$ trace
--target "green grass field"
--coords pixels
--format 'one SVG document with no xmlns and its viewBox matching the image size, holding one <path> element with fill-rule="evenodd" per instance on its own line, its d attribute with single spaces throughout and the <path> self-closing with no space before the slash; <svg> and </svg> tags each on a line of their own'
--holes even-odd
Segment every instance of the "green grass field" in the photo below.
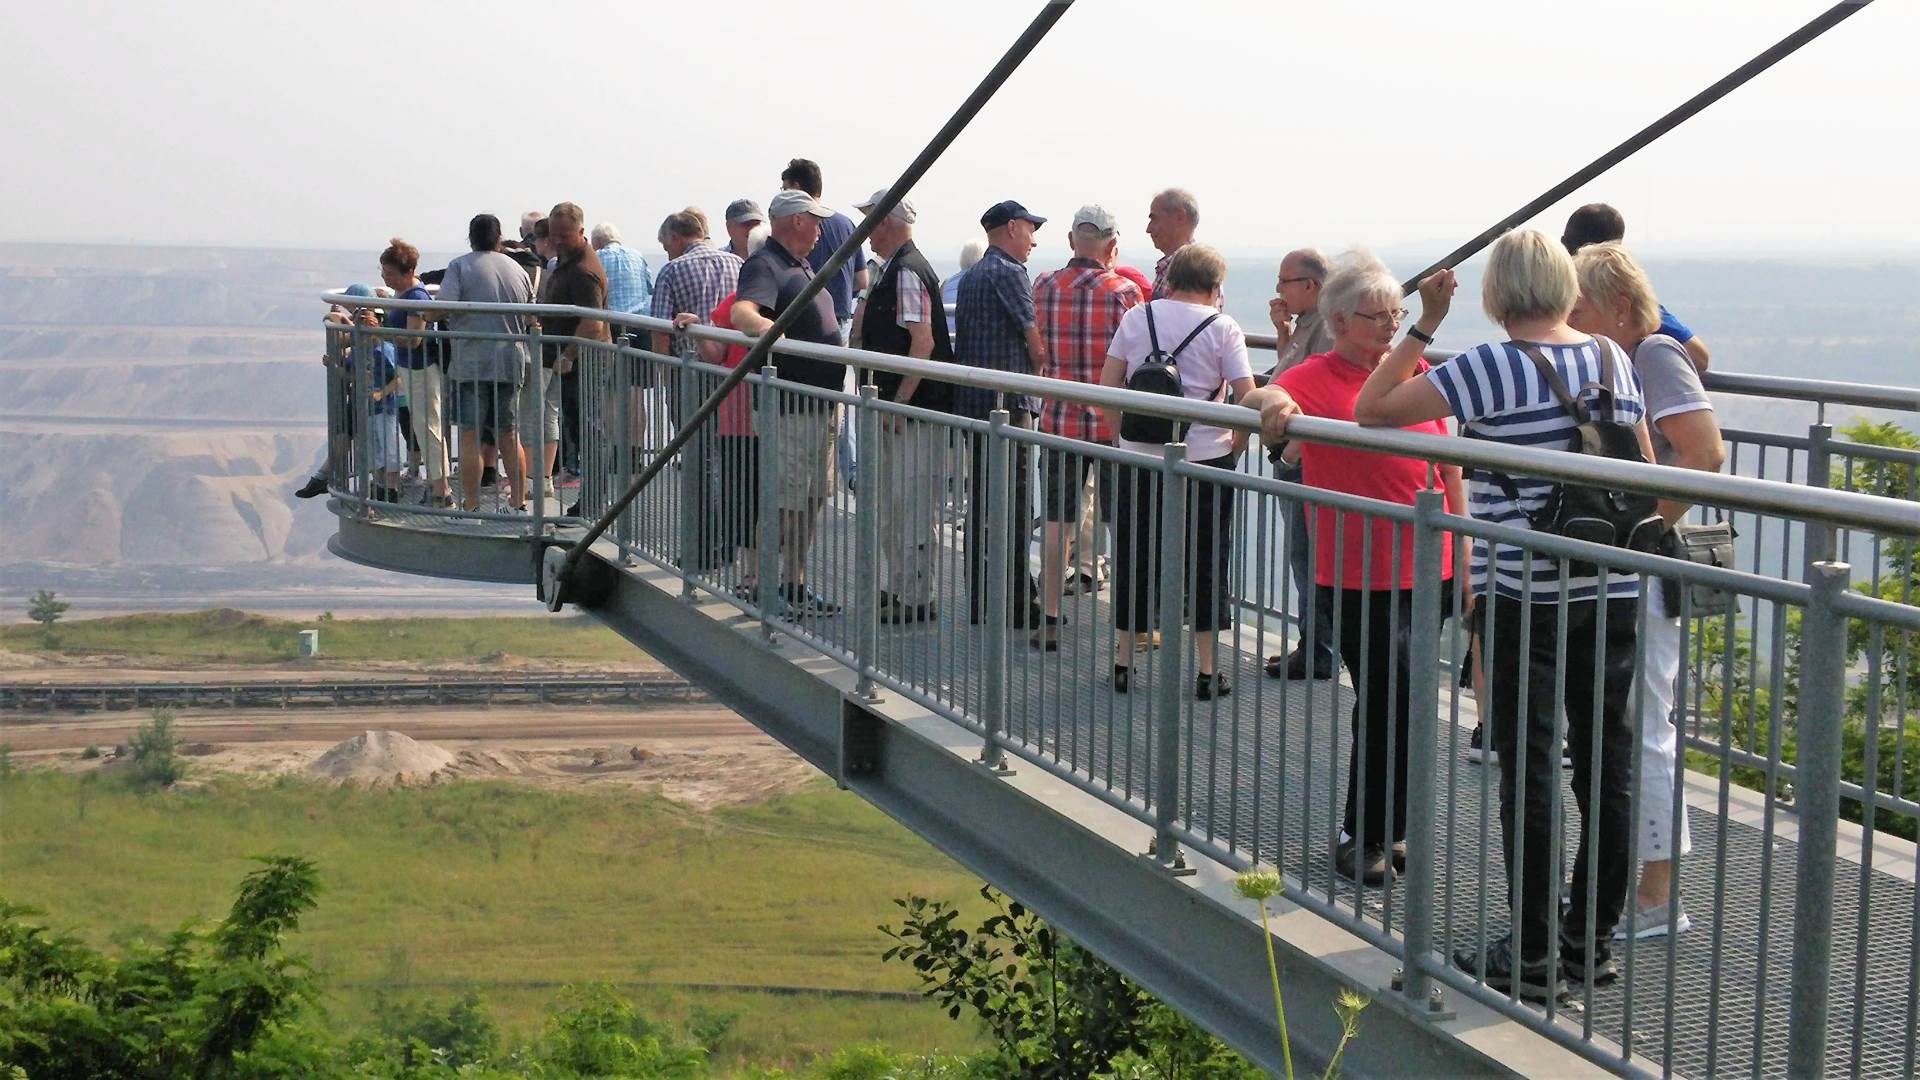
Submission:
<svg viewBox="0 0 1920 1080">
<path fill-rule="evenodd" d="M 328 661 L 382 660 L 405 661 L 459 660 L 505 653 L 514 657 L 592 662 L 633 662 L 644 658 L 632 645 L 591 618 L 576 616 L 393 618 L 290 621 L 227 609 L 187 613 L 147 614 L 59 622 L 51 645 L 38 625 L 0 626 L 0 650 L 77 655 L 112 653 L 179 661 L 234 663 L 274 663 L 297 659 L 298 630 L 319 628 L 322 657 Z"/>
<path fill-rule="evenodd" d="M 480 991 L 507 1032 L 534 1032 L 560 983 L 607 980 L 663 1017 L 686 1015 L 697 1005 L 741 1014 L 719 1049 L 719 1064 L 794 1064 L 855 1041 L 874 1038 L 902 1051 L 975 1050 L 980 1036 L 927 1003 L 658 988 L 658 984 L 786 985 L 867 990 L 912 990 L 911 972 L 877 959 L 887 941 L 874 928 L 893 919 L 894 896 L 971 897 L 976 879 L 878 812 L 827 784 L 757 807 L 695 813 L 648 794 L 555 792 L 483 782 L 398 790 L 334 788 L 293 780 L 265 783 L 222 778 L 200 788 L 143 794 L 63 775 L 31 772 L 0 779 L 0 896 L 48 910 L 52 923 L 102 945 L 222 916 L 253 854 L 295 853 L 317 861 L 326 891 L 294 940 L 332 984 L 327 1007 L 345 1025 L 365 1020 L 379 992 L 450 997 L 469 987 Z"/>
</svg>

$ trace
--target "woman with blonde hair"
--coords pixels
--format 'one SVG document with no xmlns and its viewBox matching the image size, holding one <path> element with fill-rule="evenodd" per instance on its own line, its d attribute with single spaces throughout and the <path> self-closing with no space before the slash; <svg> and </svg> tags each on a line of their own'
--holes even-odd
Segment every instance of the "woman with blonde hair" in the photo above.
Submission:
<svg viewBox="0 0 1920 1080">
<path fill-rule="evenodd" d="M 1726 455 L 1710 398 L 1683 343 L 1660 332 L 1662 308 L 1642 267 L 1618 241 L 1583 247 L 1573 259 L 1580 294 L 1567 320 L 1576 330 L 1613 339 L 1629 354 L 1642 391 L 1655 460 L 1661 464 L 1717 473 Z M 1640 832 L 1641 873 L 1634 910 L 1615 932 L 1615 937 L 1652 937 L 1687 931 L 1691 923 L 1672 884 L 1672 858 L 1691 849 L 1683 802 L 1676 821 L 1674 802 L 1679 746 L 1673 711 L 1681 656 L 1681 625 L 1668 582 L 1650 581 L 1640 633 L 1645 641 L 1636 674 L 1641 728 L 1638 803 L 1634 818 Z M 1680 522 L 1690 507 L 1685 503 L 1663 499 L 1659 512 L 1670 525 Z"/>
<path fill-rule="evenodd" d="M 1503 938 L 1457 952 L 1455 962 L 1494 989 L 1544 1001 L 1558 995 L 1561 980 L 1610 983 L 1617 975 L 1608 944 L 1625 905 L 1631 873 L 1628 832 L 1632 825 L 1634 731 L 1627 712 L 1633 684 L 1638 577 L 1610 572 L 1603 588 L 1595 569 L 1517 547 L 1479 541 L 1470 560 L 1475 619 L 1487 628 L 1485 718 L 1500 768 L 1499 804 L 1504 860 L 1513 890 L 1512 931 Z M 1566 321 L 1579 294 L 1572 259 L 1561 245 L 1534 229 L 1508 233 L 1490 247 L 1483 283 L 1482 307 L 1507 337 L 1475 345 L 1424 374 L 1416 373 L 1417 350 L 1395 350 L 1375 368 L 1357 397 L 1354 417 L 1360 425 L 1400 427 L 1451 416 L 1466 436 L 1507 444 L 1577 453 L 1579 420 L 1560 402 L 1560 386 L 1584 399 L 1592 419 L 1637 427 L 1642 454 L 1651 459 L 1639 386 L 1630 361 L 1615 342 L 1576 330 Z M 1468 495 L 1473 518 L 1530 532 L 1559 486 L 1545 477 L 1497 476 L 1476 468 Z M 1573 787 L 1581 818 L 1579 849 L 1572 861 L 1571 903 L 1563 919 L 1554 918 L 1562 883 L 1554 877 L 1562 739 L 1555 713 L 1563 708 L 1573 757 Z M 1409 335 L 1430 344 L 1448 308 L 1452 272 L 1444 269 L 1422 284 L 1423 314 Z M 1558 693 L 1560 686 L 1598 687 L 1601 693 Z"/>
</svg>

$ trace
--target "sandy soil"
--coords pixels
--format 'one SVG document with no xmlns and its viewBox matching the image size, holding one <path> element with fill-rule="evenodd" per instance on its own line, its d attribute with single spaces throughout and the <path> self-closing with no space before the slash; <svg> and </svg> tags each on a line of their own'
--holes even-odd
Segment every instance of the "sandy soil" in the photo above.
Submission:
<svg viewBox="0 0 1920 1080">
<path fill-rule="evenodd" d="M 81 683 L 120 682 L 137 683 L 365 680 L 370 677 L 414 677 L 423 679 L 448 675 L 517 677 L 530 676 L 659 674 L 667 671 L 665 666 L 635 648 L 632 661 L 579 662 L 548 659 L 531 659 L 505 654 L 469 659 L 435 661 L 429 664 L 415 661 L 335 661 L 324 658 L 243 665 L 212 663 L 197 667 L 193 661 L 109 654 L 48 656 L 0 650 L 0 683 Z"/>
<path fill-rule="evenodd" d="M 666 708 L 466 709 L 460 708 L 332 709 L 310 712 L 208 710 L 182 712 L 175 721 L 195 773 L 229 772 L 263 776 L 297 774 L 323 781 L 371 784 L 456 782 L 463 779 L 500 779 L 558 789 L 612 785 L 653 790 L 696 809 L 760 802 L 798 789 L 819 775 L 816 770 L 733 713 L 716 705 Z M 109 757 L 85 760 L 80 753 L 89 744 L 106 750 L 126 740 L 145 718 L 136 714 L 51 715 L 0 722 L 0 741 L 13 744 L 16 763 L 82 773 L 121 767 Z M 393 731 L 450 754 L 451 765 L 437 753 L 431 775 L 359 776 L 343 782 L 313 768 L 331 748 L 368 732 Z"/>
</svg>

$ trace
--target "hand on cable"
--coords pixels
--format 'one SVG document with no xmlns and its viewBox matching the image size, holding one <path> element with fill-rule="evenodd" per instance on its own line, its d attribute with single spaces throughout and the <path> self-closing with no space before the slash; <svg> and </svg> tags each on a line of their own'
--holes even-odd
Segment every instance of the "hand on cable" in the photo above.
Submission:
<svg viewBox="0 0 1920 1080">
<path fill-rule="evenodd" d="M 1422 280 L 1418 287 L 1422 305 L 1421 322 L 1427 322 L 1429 317 L 1436 326 L 1448 314 L 1452 297 L 1457 287 L 1457 277 L 1452 269 L 1442 269 Z"/>
</svg>

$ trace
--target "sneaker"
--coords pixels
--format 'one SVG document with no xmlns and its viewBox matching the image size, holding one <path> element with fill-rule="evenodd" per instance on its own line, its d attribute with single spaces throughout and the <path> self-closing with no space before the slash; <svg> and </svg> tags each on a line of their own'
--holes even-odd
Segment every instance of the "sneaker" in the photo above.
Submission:
<svg viewBox="0 0 1920 1080">
<path fill-rule="evenodd" d="M 1467 756 L 1469 760 L 1478 763 L 1497 763 L 1499 759 L 1498 753 L 1489 747 L 1485 736 L 1484 725 L 1477 724 L 1472 732 L 1467 750 Z"/>
<path fill-rule="evenodd" d="M 1555 972 L 1546 961 L 1516 964 L 1512 951 L 1512 939 L 1509 934 L 1487 944 L 1484 972 L 1481 968 L 1478 949 L 1463 949 L 1455 952 L 1452 959 L 1456 967 L 1483 980 L 1489 988 L 1504 994 L 1514 992 L 1517 985 L 1518 995 L 1525 1000 L 1543 1003 L 1560 996 L 1561 992 Z"/>
<path fill-rule="evenodd" d="M 1309 664 L 1304 646 L 1283 657 L 1278 655 L 1268 658 L 1265 667 L 1269 677 L 1282 678 L 1292 681 L 1304 681 L 1310 677 L 1314 680 L 1328 680 L 1334 678 L 1334 666 L 1332 658 L 1323 654 L 1312 666 L 1312 671 L 1309 677 Z"/>
<path fill-rule="evenodd" d="M 1390 856 L 1393 869 L 1396 874 L 1405 875 L 1408 847 L 1405 840 L 1396 841 L 1391 845 Z"/>
<path fill-rule="evenodd" d="M 826 600 L 804 585 L 787 584 L 782 586 L 781 593 L 788 611 L 793 614 L 825 617 L 838 615 L 843 610 L 841 606 Z"/>
<path fill-rule="evenodd" d="M 1225 697 L 1231 694 L 1231 686 L 1225 673 L 1202 674 L 1196 676 L 1196 699 L 1202 701 Z"/>
<path fill-rule="evenodd" d="M 1104 589 L 1106 584 L 1104 578 L 1085 572 L 1068 575 L 1063 586 L 1063 595 L 1091 595 Z"/>
<path fill-rule="evenodd" d="M 1114 665 L 1112 673 L 1112 686 L 1115 693 L 1124 694 L 1129 693 L 1130 683 L 1130 667 L 1126 665 Z"/>
<path fill-rule="evenodd" d="M 1382 886 L 1387 878 L 1389 861 L 1386 848 L 1380 845 L 1367 845 L 1363 849 L 1357 841 L 1349 839 L 1338 844 L 1334 854 L 1334 868 L 1341 876 L 1368 886 Z"/>
<path fill-rule="evenodd" d="M 324 494 L 328 491 L 328 482 L 326 478 L 321 476 L 312 476 L 294 494 L 297 499 L 309 499 Z"/>
<path fill-rule="evenodd" d="M 424 501 L 424 505 L 437 509 L 450 509 L 455 505 L 451 495 L 431 495 Z"/>
<path fill-rule="evenodd" d="M 1583 986 L 1587 983 L 1586 960 L 1583 948 L 1577 944 L 1569 944 L 1563 935 L 1560 953 L 1560 969 L 1562 980 L 1570 986 Z M 1619 974 L 1618 966 L 1604 942 L 1598 942 L 1594 959 L 1592 983 L 1595 987 L 1607 986 L 1617 981 Z"/>
<path fill-rule="evenodd" d="M 1059 625 L 1056 617 L 1048 617 L 1045 624 L 1034 631 L 1029 640 L 1030 647 L 1047 652 L 1057 652 L 1059 648 Z"/>
<path fill-rule="evenodd" d="M 576 518 L 581 517 L 581 501 L 576 501 L 567 508 L 563 516 L 572 517 Z"/>
<path fill-rule="evenodd" d="M 1682 902 L 1676 902 L 1673 908 L 1673 917 L 1669 918 L 1669 907 L 1665 903 L 1648 908 L 1639 908 L 1617 926 L 1612 936 L 1614 941 L 1622 941 L 1630 937 L 1641 940 L 1683 933 L 1691 929 L 1691 921 Z"/>
</svg>

